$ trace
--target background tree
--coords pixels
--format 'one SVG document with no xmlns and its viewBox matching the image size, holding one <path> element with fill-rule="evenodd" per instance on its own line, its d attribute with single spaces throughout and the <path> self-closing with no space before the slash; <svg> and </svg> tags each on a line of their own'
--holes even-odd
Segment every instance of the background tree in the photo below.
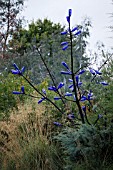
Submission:
<svg viewBox="0 0 113 170">
<path fill-rule="evenodd" d="M 22 66 L 21 63 L 24 63 L 28 69 L 31 73 L 31 78 L 36 84 L 38 83 L 46 77 L 48 77 L 48 73 L 46 70 L 44 63 L 42 62 L 42 58 L 43 58 L 47 65 L 50 71 L 52 70 L 51 74 L 54 78 L 57 84 L 60 80 L 65 81 L 65 77 L 64 79 L 61 74 L 59 78 L 59 71 L 58 71 L 61 66 L 61 61 L 66 61 L 64 62 L 69 63 L 70 54 L 66 49 L 65 54 L 65 58 L 63 55 L 62 48 L 59 44 L 64 41 L 65 41 L 65 35 L 63 38 L 59 33 L 67 29 L 65 28 L 67 27 L 62 26 L 58 23 L 59 24 L 55 24 L 48 19 L 44 19 L 43 21 L 39 19 L 34 23 L 33 21 L 30 25 L 29 23 L 28 29 L 20 29 L 20 31 L 14 34 L 12 39 L 9 44 L 11 48 L 12 46 L 13 48 L 13 53 L 15 52 L 21 56 L 21 60 L 17 59 L 16 63 L 20 64 L 20 68 Z M 80 59 L 81 61 L 81 66 L 85 66 L 82 64 L 85 63 L 88 59 L 86 52 L 87 39 L 90 34 L 89 33 L 89 28 L 91 25 L 90 21 L 87 18 L 83 23 L 83 25 L 77 25 L 77 27 L 81 29 L 82 33 L 80 37 L 79 36 L 74 39 L 76 48 L 74 48 L 75 54 L 74 52 L 75 67 L 75 71 L 76 71 L 80 68 L 79 61 Z"/>
<path fill-rule="evenodd" d="M 14 52 L 19 56 L 21 57 L 17 58 L 16 59 L 15 63 L 16 62 L 21 66 L 22 66 L 21 63 L 27 66 L 25 67 L 30 71 L 31 75 L 31 79 L 36 83 L 40 82 L 40 79 L 45 79 L 43 78 L 47 77 L 46 70 L 41 58 L 43 57 L 44 61 L 46 61 L 49 68 L 53 67 L 53 63 L 55 65 L 54 61 L 55 61 L 59 58 L 55 59 L 57 53 L 59 53 L 59 49 L 61 51 L 59 44 L 61 40 L 60 32 L 64 31 L 63 30 L 63 27 L 58 23 L 59 24 L 54 24 L 54 23 L 47 19 L 44 19 L 43 21 L 39 19 L 36 23 L 32 22 L 33 23 L 29 24 L 28 29 L 20 29 L 20 31 L 15 33 L 13 36 L 13 38 L 10 42 L 9 44 L 11 48 L 13 46 L 12 52 Z M 21 58 L 21 60 L 18 59 Z"/>
<path fill-rule="evenodd" d="M 1 52 L 0 57 L 5 58 L 3 57 L 8 57 L 8 56 L 6 52 L 8 49 L 8 45 L 7 47 L 8 42 L 11 38 L 14 33 L 14 32 L 18 30 L 21 24 L 21 20 L 19 18 L 20 11 L 21 11 L 24 4 L 24 0 L 0 0 L 0 48 Z"/>
</svg>

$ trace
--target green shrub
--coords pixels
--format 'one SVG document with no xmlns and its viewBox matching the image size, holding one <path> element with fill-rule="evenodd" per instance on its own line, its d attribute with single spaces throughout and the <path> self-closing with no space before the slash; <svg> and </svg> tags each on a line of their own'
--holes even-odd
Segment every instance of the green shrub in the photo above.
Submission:
<svg viewBox="0 0 113 170">
<path fill-rule="evenodd" d="M 19 77 L 17 78 L 18 75 L 14 77 L 12 74 L 11 74 L 4 73 L 0 74 L 0 120 L 7 119 L 9 118 L 10 114 L 10 110 L 14 108 L 15 107 L 17 109 L 18 104 L 21 102 L 25 101 L 26 97 L 26 96 L 18 95 L 14 95 L 13 96 L 12 91 L 17 90 L 15 91 L 20 91 L 21 86 L 24 85 L 25 85 L 25 90 L 26 90 L 28 94 L 34 91 L 33 90 L 21 77 Z"/>
<path fill-rule="evenodd" d="M 112 123 L 107 129 L 97 129 L 96 127 L 87 125 L 82 125 L 79 129 L 75 129 L 71 128 L 68 127 L 61 132 L 55 139 L 57 139 L 60 143 L 62 147 L 61 147 L 63 151 L 64 155 L 64 159 L 66 163 L 66 169 L 74 170 L 78 169 L 74 167 L 85 165 L 84 166 L 84 168 L 92 170 L 102 170 L 105 168 L 111 167 L 110 166 L 112 163 L 113 165 L 113 135 L 112 131 L 113 125 Z"/>
</svg>

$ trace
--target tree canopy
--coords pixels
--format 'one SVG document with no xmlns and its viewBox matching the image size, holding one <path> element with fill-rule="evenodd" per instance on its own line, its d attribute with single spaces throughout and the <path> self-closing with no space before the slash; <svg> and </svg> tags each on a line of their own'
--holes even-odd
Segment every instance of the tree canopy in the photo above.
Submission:
<svg viewBox="0 0 113 170">
<path fill-rule="evenodd" d="M 24 4 L 24 0 L 0 0 L 0 53 L 1 51 L 0 57 L 4 58 L 5 56 L 7 59 L 8 55 L 7 56 L 6 52 L 8 49 L 7 45 L 9 40 L 10 40 L 15 31 L 19 31 L 18 30 L 21 24 L 22 19 L 21 21 L 19 17 L 20 11 L 21 11 Z"/>
</svg>

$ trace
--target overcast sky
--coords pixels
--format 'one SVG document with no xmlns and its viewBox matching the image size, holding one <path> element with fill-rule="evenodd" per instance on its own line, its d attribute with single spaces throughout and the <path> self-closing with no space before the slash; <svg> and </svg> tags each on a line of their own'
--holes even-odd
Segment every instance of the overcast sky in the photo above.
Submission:
<svg viewBox="0 0 113 170">
<path fill-rule="evenodd" d="M 93 28 L 91 30 L 91 36 L 90 40 L 91 48 L 95 48 L 94 47 L 97 41 L 100 41 L 103 42 L 109 49 L 112 45 L 113 47 L 113 40 L 110 38 L 109 37 L 113 36 L 113 35 L 108 28 L 108 26 L 113 25 L 113 18 L 109 17 L 111 12 L 112 14 L 113 10 L 112 0 L 27 0 L 26 5 L 26 7 L 23 13 L 23 14 L 28 21 L 47 18 L 54 22 L 55 23 L 61 23 L 62 25 L 66 25 L 66 16 L 68 13 L 68 9 L 72 8 L 72 23 L 73 25 L 80 24 L 83 20 L 83 18 L 87 16 L 88 17 L 91 19 Z"/>
</svg>

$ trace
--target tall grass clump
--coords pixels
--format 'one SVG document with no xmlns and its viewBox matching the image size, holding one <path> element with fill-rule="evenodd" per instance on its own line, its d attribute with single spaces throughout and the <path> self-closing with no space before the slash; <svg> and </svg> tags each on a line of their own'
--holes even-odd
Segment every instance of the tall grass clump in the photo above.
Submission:
<svg viewBox="0 0 113 170">
<path fill-rule="evenodd" d="M 0 151 L 1 170 L 7 169 L 10 170 L 16 170 L 14 169 L 21 170 L 27 169 L 29 170 L 31 169 L 42 170 L 62 169 L 62 162 L 58 151 L 56 146 L 50 142 L 47 137 L 48 132 L 46 132 L 51 130 L 49 129 L 45 129 L 46 117 L 42 121 L 42 115 L 45 110 L 44 106 L 42 107 L 37 107 L 35 102 L 30 100 L 23 104 L 22 106 L 20 105 L 18 109 L 18 114 L 13 113 L 10 117 L 10 122 L 9 120 L 8 124 L 4 122 L 1 122 L 0 130 L 1 134 L 0 144 L 1 152 Z M 16 109 L 15 112 L 17 112 Z"/>
</svg>

